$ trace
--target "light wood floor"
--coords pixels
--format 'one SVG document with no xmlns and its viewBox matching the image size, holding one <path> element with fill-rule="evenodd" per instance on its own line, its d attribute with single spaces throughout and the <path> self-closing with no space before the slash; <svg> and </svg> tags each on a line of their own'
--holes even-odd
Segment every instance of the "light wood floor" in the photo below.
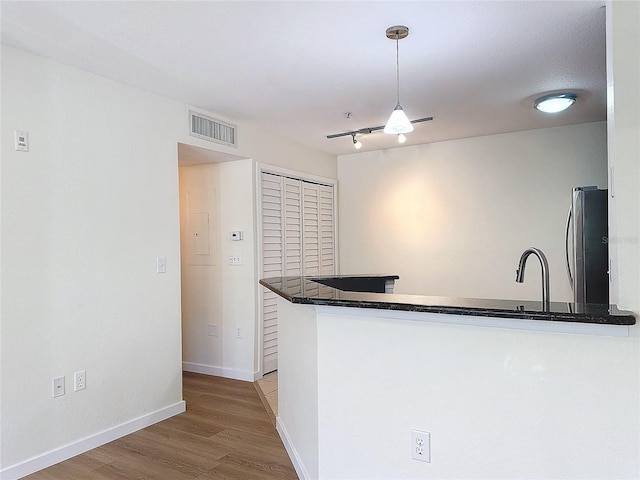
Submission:
<svg viewBox="0 0 640 480">
<path fill-rule="evenodd" d="M 31 480 L 261 480 L 281 480 L 298 478 L 281 441 L 270 420 L 252 383 L 184 372 L 183 378 L 183 394 L 187 404 L 186 412 L 24 478 Z"/>
<path fill-rule="evenodd" d="M 257 380 L 256 384 L 258 393 L 273 425 L 276 426 L 276 419 L 278 412 L 278 372 L 274 371 L 266 375 L 261 379 Z"/>
</svg>

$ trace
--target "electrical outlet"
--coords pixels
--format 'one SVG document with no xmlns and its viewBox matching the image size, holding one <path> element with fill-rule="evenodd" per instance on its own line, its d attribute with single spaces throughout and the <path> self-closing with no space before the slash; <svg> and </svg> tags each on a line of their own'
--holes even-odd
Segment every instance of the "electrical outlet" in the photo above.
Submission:
<svg viewBox="0 0 640 480">
<path fill-rule="evenodd" d="M 217 337 L 218 335 L 218 326 L 215 324 L 208 324 L 208 335 L 211 336 Z"/>
<path fill-rule="evenodd" d="M 242 339 L 242 329 L 240 326 L 236 326 L 235 331 L 235 338 L 240 339 Z"/>
<path fill-rule="evenodd" d="M 78 391 L 83 390 L 86 388 L 86 371 L 84 370 L 82 371 L 76 372 L 74 375 L 74 391 Z"/>
<path fill-rule="evenodd" d="M 66 377 L 63 376 L 59 377 L 53 378 L 53 397 L 57 397 L 62 396 L 65 394 L 65 378 Z"/>
<path fill-rule="evenodd" d="M 415 430 L 411 430 L 411 455 L 412 459 L 425 462 L 430 463 L 430 433 L 422 431 Z"/>
</svg>

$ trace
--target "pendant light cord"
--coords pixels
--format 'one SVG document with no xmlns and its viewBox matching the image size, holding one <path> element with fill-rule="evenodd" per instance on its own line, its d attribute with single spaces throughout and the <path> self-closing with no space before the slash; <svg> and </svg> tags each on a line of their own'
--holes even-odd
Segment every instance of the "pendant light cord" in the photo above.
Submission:
<svg viewBox="0 0 640 480">
<path fill-rule="evenodd" d="M 397 80 L 397 105 L 399 105 L 400 104 L 399 99 L 399 36 L 397 32 L 396 35 L 396 60 Z"/>
</svg>

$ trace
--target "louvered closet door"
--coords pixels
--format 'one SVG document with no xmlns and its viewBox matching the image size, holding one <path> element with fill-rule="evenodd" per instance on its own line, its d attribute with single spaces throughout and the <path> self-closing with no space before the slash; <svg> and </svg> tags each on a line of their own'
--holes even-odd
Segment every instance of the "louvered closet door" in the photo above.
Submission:
<svg viewBox="0 0 640 480">
<path fill-rule="evenodd" d="M 330 275 L 335 272 L 334 251 L 333 187 L 313 183 L 262 172 L 262 232 L 263 278 L 278 276 L 292 277 L 287 287 L 301 288 L 299 277 L 303 275 Z M 263 288 L 263 375 L 277 369 L 277 316 L 275 294 Z M 322 286 L 314 285 L 305 294 L 316 294 Z"/>
<path fill-rule="evenodd" d="M 283 197 L 283 178 L 275 175 L 262 173 L 262 234 L 263 278 L 283 276 L 283 250 L 284 246 L 283 233 L 283 217 L 282 213 Z M 276 294 L 263 287 L 263 303 L 262 307 L 263 327 L 262 337 L 263 347 L 263 368 L 266 373 L 277 369 L 277 321 Z"/>
</svg>

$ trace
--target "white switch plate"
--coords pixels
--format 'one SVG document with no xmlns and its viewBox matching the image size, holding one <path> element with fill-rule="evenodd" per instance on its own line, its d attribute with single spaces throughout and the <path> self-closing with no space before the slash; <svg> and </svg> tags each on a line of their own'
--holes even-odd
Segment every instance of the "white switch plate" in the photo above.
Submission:
<svg viewBox="0 0 640 480">
<path fill-rule="evenodd" d="M 53 378 L 53 397 L 57 397 L 62 396 L 65 394 L 65 378 L 66 377 L 63 376 L 59 377 Z"/>
<path fill-rule="evenodd" d="M 237 253 L 235 254 L 230 254 L 229 257 L 229 265 L 234 266 L 241 266 L 242 264 L 242 259 L 241 254 Z"/>
<path fill-rule="evenodd" d="M 236 326 L 235 331 L 235 338 L 240 339 L 242 339 L 243 338 L 242 333 L 242 329 L 240 326 Z"/>
<path fill-rule="evenodd" d="M 166 257 L 157 257 L 156 266 L 156 272 L 159 273 L 166 273 Z"/>
<path fill-rule="evenodd" d="M 28 138 L 28 132 L 15 130 L 14 132 L 15 148 L 16 151 L 22 151 L 26 152 L 29 151 Z"/>
<path fill-rule="evenodd" d="M 218 326 L 215 324 L 209 324 L 208 327 L 208 335 L 211 336 L 217 337 L 218 335 Z"/>
</svg>

